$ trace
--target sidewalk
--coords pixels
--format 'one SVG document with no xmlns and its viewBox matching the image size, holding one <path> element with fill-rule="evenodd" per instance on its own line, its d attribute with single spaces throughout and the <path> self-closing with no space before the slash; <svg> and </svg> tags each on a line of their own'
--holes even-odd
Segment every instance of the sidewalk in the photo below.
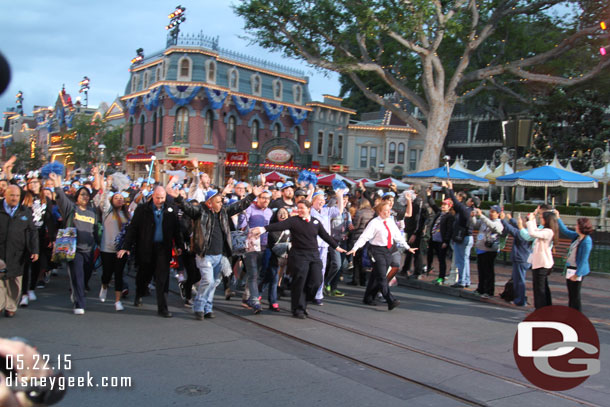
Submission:
<svg viewBox="0 0 610 407">
<path fill-rule="evenodd" d="M 471 263 L 471 286 L 463 289 L 449 287 L 456 281 L 451 282 L 447 280 L 443 286 L 435 285 L 435 281 L 438 277 L 438 273 L 435 259 L 434 268 L 431 274 L 420 276 L 420 279 L 411 278 L 401 275 L 397 275 L 400 285 L 458 296 L 472 300 L 485 302 L 495 305 L 521 309 L 529 313 L 534 311 L 531 277 L 531 270 L 527 273 L 526 290 L 528 301 L 528 305 L 524 307 L 518 307 L 503 300 L 499 295 L 503 292 L 505 283 L 511 278 L 512 268 L 511 264 L 505 265 L 500 261 L 496 261 L 495 272 L 495 291 L 494 296 L 487 299 L 482 298 L 474 294 L 478 283 L 478 274 L 476 261 Z M 581 291 L 582 305 L 582 312 L 593 322 L 610 327 L 610 274 L 592 273 L 583 279 Z M 565 279 L 560 271 L 554 271 L 548 278 L 553 301 L 553 305 L 568 305 L 567 289 Z"/>
</svg>

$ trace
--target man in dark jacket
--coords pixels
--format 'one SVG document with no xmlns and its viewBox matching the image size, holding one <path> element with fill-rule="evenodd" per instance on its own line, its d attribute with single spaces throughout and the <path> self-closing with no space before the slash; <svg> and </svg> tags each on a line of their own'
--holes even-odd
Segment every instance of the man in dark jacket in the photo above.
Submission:
<svg viewBox="0 0 610 407">
<path fill-rule="evenodd" d="M 428 271 L 430 271 L 432 266 L 432 261 L 434 253 L 436 253 L 439 261 L 439 276 L 435 284 L 442 285 L 446 276 L 446 257 L 450 244 L 453 233 L 454 217 L 450 212 L 453 202 L 449 199 L 445 199 L 441 204 L 441 208 L 439 208 L 431 195 L 430 189 L 427 193 L 428 204 L 436 214 L 431 223 L 431 228 L 428 252 Z"/>
<path fill-rule="evenodd" d="M 37 262 L 39 253 L 38 233 L 33 221 L 30 209 L 20 204 L 21 190 L 17 185 L 10 185 L 5 192 L 5 197 L 0 204 L 0 259 L 4 261 L 5 266 L 0 272 L 0 313 L 3 309 L 6 317 L 13 317 L 17 309 L 17 303 L 20 295 L 22 278 L 26 257 L 29 253 L 32 262 Z"/>
<path fill-rule="evenodd" d="M 223 205 L 222 194 L 227 193 L 230 186 L 228 185 L 221 194 L 218 190 L 207 191 L 205 202 L 197 206 L 183 200 L 174 189 L 168 188 L 168 193 L 176 199 L 176 203 L 181 207 L 185 215 L 192 219 L 199 219 L 200 229 L 194 230 L 193 249 L 196 255 L 196 263 L 202 276 L 193 306 L 195 316 L 198 320 L 214 318 L 212 310 L 214 293 L 221 280 L 221 272 L 223 268 L 230 267 L 228 259 L 232 254 L 232 242 L 229 221 L 230 217 L 245 210 L 264 189 L 260 186 L 253 187 L 253 192 L 239 201 L 225 207 Z"/>
<path fill-rule="evenodd" d="M 408 238 L 407 242 L 411 248 L 420 248 L 427 217 L 427 212 L 424 206 L 424 201 L 419 194 L 412 200 L 412 216 L 405 218 L 405 233 Z M 403 274 L 406 274 L 409 269 L 412 259 L 413 261 L 413 271 L 412 275 L 416 278 L 422 274 L 423 264 L 421 250 L 418 250 L 413 253 L 407 251 L 402 270 Z"/>
<path fill-rule="evenodd" d="M 119 258 L 129 253 L 135 245 L 138 268 L 136 279 L 136 291 L 135 306 L 141 306 L 147 283 L 150 279 L 150 274 L 154 274 L 157 298 L 158 314 L 167 318 L 172 317 L 167 305 L 167 295 L 169 287 L 169 267 L 172 256 L 172 246 L 175 245 L 177 254 L 181 254 L 183 243 L 177 212 L 174 208 L 166 203 L 166 190 L 159 186 L 154 189 L 151 202 L 139 205 L 136 209 L 126 232 L 123 247 L 117 254 Z"/>
</svg>

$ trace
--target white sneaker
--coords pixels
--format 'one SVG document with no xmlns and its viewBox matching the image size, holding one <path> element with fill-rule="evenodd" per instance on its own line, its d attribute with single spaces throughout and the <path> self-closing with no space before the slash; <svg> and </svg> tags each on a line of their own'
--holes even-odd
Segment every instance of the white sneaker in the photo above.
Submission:
<svg viewBox="0 0 610 407">
<path fill-rule="evenodd" d="M 117 301 L 116 303 L 115 301 L 115 309 L 117 312 L 125 310 L 124 309 L 124 308 L 121 301 Z"/>
<path fill-rule="evenodd" d="M 106 301 L 107 293 L 107 289 L 102 286 L 99 293 L 99 298 L 101 302 L 105 302 Z"/>
<path fill-rule="evenodd" d="M 73 311 L 75 315 L 83 315 L 85 314 L 85 310 L 82 308 L 75 308 Z"/>
<path fill-rule="evenodd" d="M 148 288 L 151 292 L 155 290 L 155 285 L 153 283 L 149 283 Z"/>
<path fill-rule="evenodd" d="M 29 296 L 27 295 L 23 295 L 22 297 L 19 305 L 23 307 L 27 307 L 29 303 Z"/>
<path fill-rule="evenodd" d="M 29 301 L 36 301 L 37 299 L 37 297 L 34 291 L 30 290 L 28 292 Z"/>
</svg>

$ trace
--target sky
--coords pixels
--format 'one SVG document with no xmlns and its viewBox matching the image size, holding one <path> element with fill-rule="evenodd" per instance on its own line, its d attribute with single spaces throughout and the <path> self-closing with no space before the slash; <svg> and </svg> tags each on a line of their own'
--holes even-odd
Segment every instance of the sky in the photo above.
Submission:
<svg viewBox="0 0 610 407">
<path fill-rule="evenodd" d="M 23 0 L 10 2 L 3 0 L 0 16 L 0 50 L 11 66 L 11 81 L 8 88 L 0 97 L 0 108 L 14 107 L 17 92 L 21 90 L 24 95 L 24 113 L 31 114 L 33 105 L 46 106 L 53 105 L 63 84 L 74 102 L 79 95 L 79 83 L 85 75 L 90 78 L 89 106 L 97 106 L 102 102 L 112 103 L 115 98 L 123 95 L 129 76 L 130 61 L 136 54 L 136 49 L 143 48 L 145 56 L 163 50 L 166 44 L 168 16 L 178 4 L 186 8 L 186 20 L 181 26 L 181 33 L 203 33 L 209 36 L 219 36 L 220 47 L 276 62 L 304 71 L 310 78 L 310 92 L 313 100 L 322 100 L 322 94 L 338 95 L 340 87 L 337 74 L 317 70 L 301 61 L 288 59 L 277 53 L 273 54 L 240 37 L 246 36 L 243 20 L 234 14 L 230 6 L 233 0 L 186 0 L 181 2 L 162 0 L 84 0 Z"/>
</svg>

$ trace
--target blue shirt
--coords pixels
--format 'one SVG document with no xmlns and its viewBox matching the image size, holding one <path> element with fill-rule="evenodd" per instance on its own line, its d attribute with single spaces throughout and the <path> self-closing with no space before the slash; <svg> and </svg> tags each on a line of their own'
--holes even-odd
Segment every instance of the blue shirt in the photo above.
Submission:
<svg viewBox="0 0 610 407">
<path fill-rule="evenodd" d="M 163 240 L 162 221 L 163 223 L 163 208 L 159 209 L 155 208 L 154 206 L 153 210 L 155 222 L 155 227 L 154 240 L 152 240 L 156 243 L 161 243 Z"/>
<path fill-rule="evenodd" d="M 3 202 L 5 211 L 8 213 L 11 218 L 15 216 L 14 215 L 19 206 L 19 205 L 16 206 L 12 208 L 7 204 L 6 199 Z"/>
</svg>

